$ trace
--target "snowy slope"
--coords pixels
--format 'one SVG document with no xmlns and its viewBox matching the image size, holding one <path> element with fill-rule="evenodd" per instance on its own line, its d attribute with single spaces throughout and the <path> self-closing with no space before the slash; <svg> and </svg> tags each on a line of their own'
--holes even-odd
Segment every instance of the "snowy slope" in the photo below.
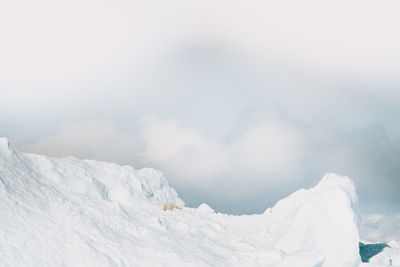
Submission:
<svg viewBox="0 0 400 267">
<path fill-rule="evenodd" d="M 349 266 L 360 266 L 360 257 L 358 252 L 357 199 L 353 184 L 350 179 L 332 174 L 327 174 L 318 185 L 307 190 L 302 189 L 280 201 L 273 207 L 258 215 L 233 216 L 215 212 L 204 203 L 198 208 L 184 208 L 180 210 L 165 211 L 159 206 L 164 202 L 173 202 L 180 206 L 185 205 L 160 172 L 152 169 L 136 170 L 129 166 L 119 166 L 115 164 L 90 160 L 80 160 L 72 157 L 56 158 L 17 152 L 4 137 L 0 139 L 0 266 L 321 266 L 326 267 Z"/>
</svg>

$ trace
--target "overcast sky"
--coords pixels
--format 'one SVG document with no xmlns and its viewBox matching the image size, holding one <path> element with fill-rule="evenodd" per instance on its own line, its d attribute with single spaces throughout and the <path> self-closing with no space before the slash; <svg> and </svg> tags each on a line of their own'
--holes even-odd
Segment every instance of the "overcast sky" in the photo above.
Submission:
<svg viewBox="0 0 400 267">
<path fill-rule="evenodd" d="M 313 186 L 328 171 L 351 177 L 356 184 L 362 213 L 400 212 L 400 66 L 399 1 L 393 1 L 229 1 L 103 1 L 99 0 L 43 1 L 17 1 L 2 1 L 0 8 L 0 136 L 7 136 L 18 150 L 57 156 L 71 155 L 132 165 L 136 168 L 153 167 L 161 170 L 189 207 L 205 202 L 217 210 L 236 214 L 261 212 L 297 188 Z"/>
</svg>

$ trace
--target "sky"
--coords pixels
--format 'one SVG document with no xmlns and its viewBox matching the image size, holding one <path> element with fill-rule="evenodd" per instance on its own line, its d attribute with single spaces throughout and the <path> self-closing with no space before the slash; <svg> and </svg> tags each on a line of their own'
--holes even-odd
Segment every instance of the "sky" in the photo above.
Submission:
<svg viewBox="0 0 400 267">
<path fill-rule="evenodd" d="M 327 171 L 349 176 L 354 182 L 358 191 L 361 212 L 367 214 L 400 214 L 400 122 L 400 36 L 398 32 L 400 3 L 396 1 L 245 1 L 109 1 L 73 0 L 64 2 L 39 0 L 34 2 L 17 0 L 0 3 L 0 136 L 5 136 L 21 151 L 57 156 L 70 155 L 131 165 L 135 168 L 150 167 L 160 169 L 188 206 L 195 207 L 205 202 L 218 211 L 239 214 L 259 213 L 298 188 L 314 186 Z"/>
</svg>

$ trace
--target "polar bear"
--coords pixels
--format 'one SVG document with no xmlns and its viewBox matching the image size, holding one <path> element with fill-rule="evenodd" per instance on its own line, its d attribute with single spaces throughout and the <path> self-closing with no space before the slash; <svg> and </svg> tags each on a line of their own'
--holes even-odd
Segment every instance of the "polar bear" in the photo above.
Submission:
<svg viewBox="0 0 400 267">
<path fill-rule="evenodd" d="M 181 207 L 180 207 L 175 204 L 171 202 L 166 202 L 162 204 L 162 208 L 164 211 L 169 210 L 177 209 L 181 209 Z"/>
</svg>

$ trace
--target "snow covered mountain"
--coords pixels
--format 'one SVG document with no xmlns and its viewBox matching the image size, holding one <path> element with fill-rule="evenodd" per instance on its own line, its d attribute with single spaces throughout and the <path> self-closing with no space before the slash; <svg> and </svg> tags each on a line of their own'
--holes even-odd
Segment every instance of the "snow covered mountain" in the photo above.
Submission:
<svg viewBox="0 0 400 267">
<path fill-rule="evenodd" d="M 306 190 L 302 189 L 281 200 L 273 207 L 266 210 L 263 214 L 236 216 L 217 213 L 204 203 L 197 208 L 184 207 L 184 203 L 159 171 L 150 168 L 136 170 L 129 166 L 119 166 L 115 164 L 90 160 L 80 160 L 73 157 L 55 158 L 19 152 L 12 147 L 6 138 L 0 138 L 0 266 L 292 266 L 352 267 L 360 265 L 358 228 L 357 201 L 354 185 L 349 178 L 327 173 L 316 187 Z M 165 212 L 160 206 L 166 202 L 171 202 L 184 208 Z M 378 266 L 363 263 L 362 266 Z M 377 263 L 383 263 L 378 258 Z"/>
</svg>

